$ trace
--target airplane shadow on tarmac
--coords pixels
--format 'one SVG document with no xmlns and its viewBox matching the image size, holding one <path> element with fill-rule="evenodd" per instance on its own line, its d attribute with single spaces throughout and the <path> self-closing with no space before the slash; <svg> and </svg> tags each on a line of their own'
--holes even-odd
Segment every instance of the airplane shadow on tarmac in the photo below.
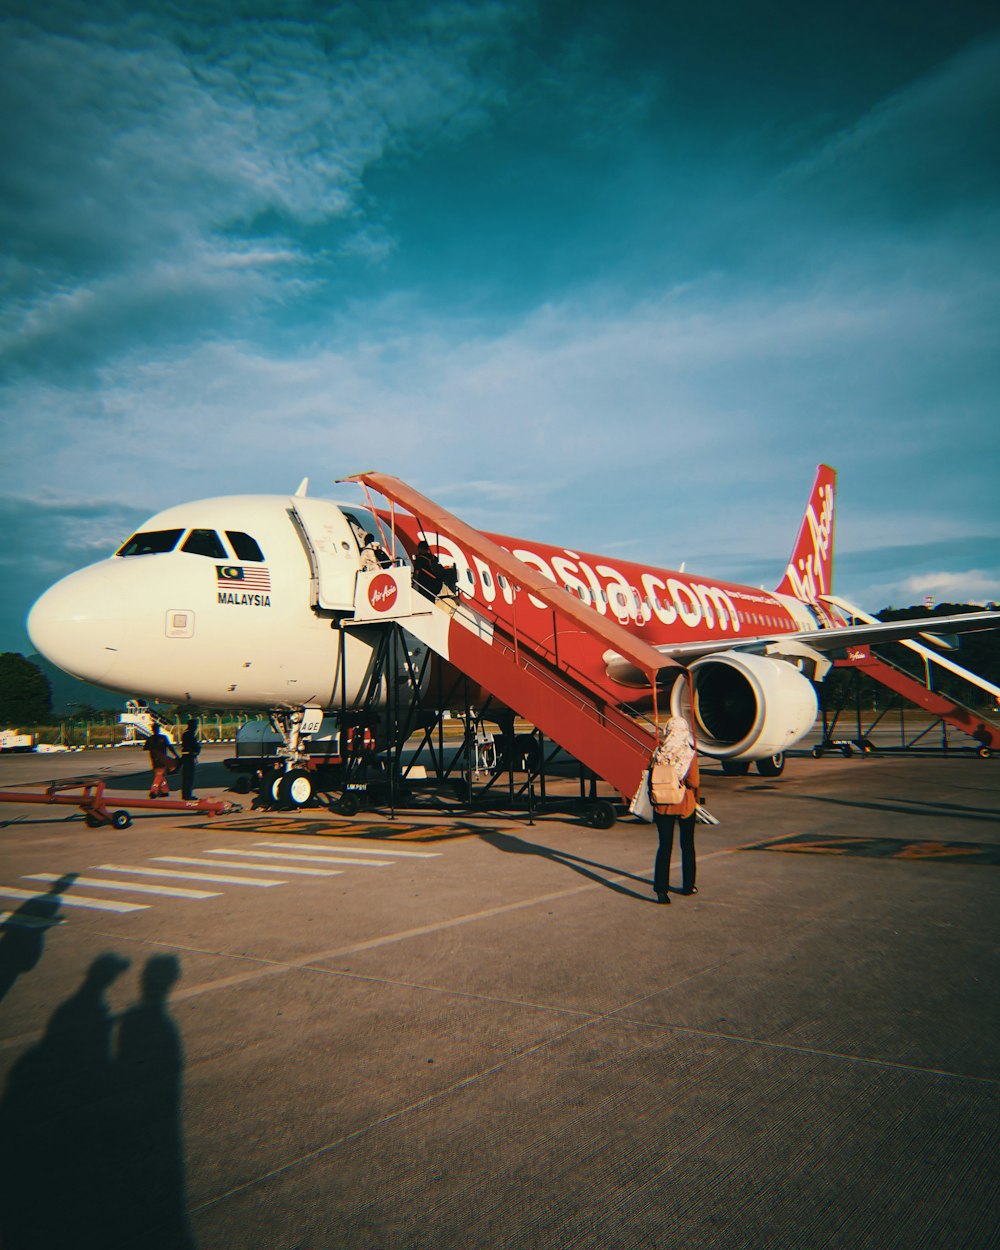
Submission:
<svg viewBox="0 0 1000 1250">
<path fill-rule="evenodd" d="M 625 877 L 645 886 L 650 887 L 650 879 L 636 876 L 619 869 L 592 861 L 525 840 L 515 835 L 501 832 L 482 833 L 482 840 L 506 853 L 540 856 L 565 866 L 582 876 L 615 892 L 645 902 L 653 902 L 647 894 L 641 894 L 616 881 L 608 879 L 591 868 Z"/>
<path fill-rule="evenodd" d="M 53 1012 L 42 1040 L 15 1062 L 0 1103 L 0 1243 L 8 1250 L 52 1250 L 68 1246 L 117 1250 L 195 1250 L 186 1215 L 185 1170 L 180 1110 L 183 1052 L 179 1032 L 167 1009 L 167 997 L 180 972 L 180 962 L 172 955 L 153 955 L 144 967 L 140 1000 L 116 1020 L 104 996 L 130 962 L 117 953 L 104 953 L 92 962 L 79 988 Z"/>
</svg>

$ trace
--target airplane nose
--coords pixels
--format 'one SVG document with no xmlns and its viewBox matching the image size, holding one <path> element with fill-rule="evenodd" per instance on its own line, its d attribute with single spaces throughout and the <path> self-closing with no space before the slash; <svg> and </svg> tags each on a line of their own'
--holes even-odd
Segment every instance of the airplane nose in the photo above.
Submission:
<svg viewBox="0 0 1000 1250">
<path fill-rule="evenodd" d="M 32 642 L 39 653 L 65 671 L 84 680 L 99 683 L 111 672 L 124 640 L 124 597 L 109 577 L 94 570 L 84 570 L 64 578 L 43 594 L 32 607 L 27 618 L 27 629 Z"/>
</svg>

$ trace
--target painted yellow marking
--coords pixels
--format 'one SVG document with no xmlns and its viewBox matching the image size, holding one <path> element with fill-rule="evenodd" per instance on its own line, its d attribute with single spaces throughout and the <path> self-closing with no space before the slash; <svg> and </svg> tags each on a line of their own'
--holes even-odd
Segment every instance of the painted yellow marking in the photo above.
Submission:
<svg viewBox="0 0 1000 1250">
<path fill-rule="evenodd" d="M 905 845 L 898 853 L 896 857 L 906 859 L 932 859 L 944 857 L 950 858 L 980 855 L 985 848 L 980 848 L 940 842 L 916 842 Z"/>
</svg>

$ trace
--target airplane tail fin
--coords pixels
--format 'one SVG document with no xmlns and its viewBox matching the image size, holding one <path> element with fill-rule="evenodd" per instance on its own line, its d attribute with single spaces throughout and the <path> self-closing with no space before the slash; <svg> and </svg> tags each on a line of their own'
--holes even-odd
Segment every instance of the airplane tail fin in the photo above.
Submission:
<svg viewBox="0 0 1000 1250">
<path fill-rule="evenodd" d="M 819 596 L 832 594 L 836 470 L 821 464 L 818 468 L 810 496 L 793 551 L 782 582 L 776 589 L 776 593 L 788 595 L 807 602 L 816 603 Z"/>
</svg>

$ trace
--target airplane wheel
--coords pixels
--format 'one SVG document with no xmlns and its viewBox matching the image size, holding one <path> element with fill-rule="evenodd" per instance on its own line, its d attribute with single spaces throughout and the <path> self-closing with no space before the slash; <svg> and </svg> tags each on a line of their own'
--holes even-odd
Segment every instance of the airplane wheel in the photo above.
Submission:
<svg viewBox="0 0 1000 1250">
<path fill-rule="evenodd" d="M 133 822 L 129 812 L 121 809 L 116 811 L 112 815 L 112 824 L 115 829 L 122 830 L 129 828 Z"/>
<path fill-rule="evenodd" d="M 280 792 L 280 788 L 285 776 L 281 770 L 273 770 L 264 774 L 262 778 L 260 792 L 261 797 L 276 807 L 280 807 L 283 801 Z"/>
<path fill-rule="evenodd" d="M 599 800 L 590 806 L 587 813 L 588 823 L 596 829 L 607 830 L 613 827 L 617 818 L 615 810 L 611 803 L 604 800 Z"/>
<path fill-rule="evenodd" d="M 722 773 L 727 776 L 745 776 L 749 771 L 749 763 L 745 761 L 741 761 L 721 760 Z"/>
<path fill-rule="evenodd" d="M 340 812 L 347 816 L 353 816 L 357 814 L 361 806 L 361 800 L 359 794 L 355 791 L 345 791 L 339 800 L 337 805 Z"/>
<path fill-rule="evenodd" d="M 759 774 L 764 777 L 777 777 L 781 775 L 784 770 L 785 764 L 785 758 L 783 753 L 779 752 L 771 756 L 756 762 L 756 767 Z"/>
<path fill-rule="evenodd" d="M 852 750 L 850 746 L 845 745 L 841 747 L 841 753 L 844 758 L 850 758 L 852 754 Z"/>
<path fill-rule="evenodd" d="M 824 752 L 823 747 L 817 746 L 812 749 L 811 754 L 814 759 L 818 759 L 822 758 Z"/>
<path fill-rule="evenodd" d="M 281 807 L 299 808 L 307 805 L 312 798 L 314 791 L 312 775 L 305 769 L 293 769 L 281 776 L 276 785 L 276 796 Z"/>
<path fill-rule="evenodd" d="M 990 747 L 986 746 L 981 746 L 978 751 L 979 758 L 988 759 L 992 758 L 993 753 Z"/>
</svg>

